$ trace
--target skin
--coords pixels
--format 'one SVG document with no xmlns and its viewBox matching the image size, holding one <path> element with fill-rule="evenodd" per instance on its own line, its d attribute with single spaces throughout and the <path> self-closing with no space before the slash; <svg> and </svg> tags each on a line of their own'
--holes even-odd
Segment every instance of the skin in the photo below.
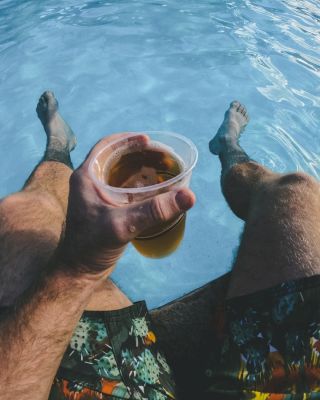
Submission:
<svg viewBox="0 0 320 400">
<path fill-rule="evenodd" d="M 142 216 L 138 210 L 113 206 L 92 184 L 88 176 L 85 162 L 70 180 L 70 193 L 68 206 L 69 179 L 71 174 L 68 139 L 50 140 L 50 134 L 64 131 L 56 118 L 55 124 L 42 122 L 49 136 L 45 159 L 36 169 L 21 192 L 6 199 L 0 204 L 2 259 L 0 263 L 2 305 L 14 304 L 21 295 L 23 302 L 16 303 L 16 312 L 2 322 L 0 333 L 0 345 L 3 363 L 9 367 L 0 370 L 0 386 L 5 389 L 4 398 L 37 399 L 46 399 L 54 376 L 73 329 L 86 305 L 91 302 L 93 309 L 110 309 L 126 302 L 125 295 L 120 302 L 115 293 L 122 293 L 114 286 L 107 287 L 106 280 L 132 234 L 125 221 L 139 229 L 147 223 L 139 218 L 153 219 L 154 224 L 158 217 L 162 220 L 191 206 L 195 200 L 191 192 L 182 192 L 180 200 L 172 192 L 170 197 L 143 205 L 146 211 Z M 235 262 L 228 293 L 230 298 L 268 287 L 287 280 L 316 274 L 318 262 L 319 228 L 316 217 L 319 207 L 319 184 L 310 177 L 300 173 L 283 175 L 274 173 L 250 160 L 239 144 L 240 133 L 248 122 L 247 111 L 239 102 L 233 102 L 226 114 L 222 125 L 210 145 L 210 151 L 219 155 L 222 165 L 222 190 L 231 209 L 246 222 L 241 244 Z M 26 295 L 25 291 L 34 281 L 38 281 L 37 286 Z M 204 303 L 203 310 L 209 305 L 207 301 L 192 302 L 192 306 Z M 58 254 L 52 262 L 59 239 L 61 243 Z M 50 102 L 51 93 L 44 93 L 45 100 Z M 90 251 L 84 253 L 80 250 L 87 246 Z M 92 302 L 92 293 L 100 294 Z M 65 215 L 68 208 L 68 212 L 65 232 Z M 18 234 L 23 237 L 17 245 Z M 93 237 L 88 241 L 88 230 Z M 184 315 L 190 309 L 185 305 Z M 28 284 L 21 285 L 28 278 Z"/>
<path fill-rule="evenodd" d="M 94 292 L 101 287 L 114 268 L 127 243 L 143 230 L 176 217 L 193 206 L 195 199 L 193 193 L 187 189 L 172 191 L 133 205 L 121 206 L 112 203 L 91 180 L 88 174 L 88 165 L 102 146 L 120 136 L 114 135 L 101 141 L 92 149 L 82 166 L 71 174 L 70 169 L 66 170 L 64 183 L 70 187 L 68 201 L 59 190 L 57 175 L 61 166 L 55 171 L 56 163 L 50 161 L 40 164 L 33 174 L 24 190 L 4 200 L 1 211 L 2 218 L 6 221 L 5 228 L 1 227 L 9 253 L 6 257 L 6 263 L 1 264 L 2 275 L 10 287 L 13 268 L 20 269 L 19 276 L 26 276 L 28 267 L 35 261 L 34 247 L 43 236 L 48 236 L 45 243 L 37 245 L 43 259 L 47 258 L 47 265 L 38 262 L 32 276 L 41 275 L 36 286 L 26 292 L 26 288 L 18 284 L 19 291 L 7 290 L 6 286 L 2 285 L 2 299 L 7 299 L 7 305 L 14 299 L 16 313 L 10 313 L 2 322 L 0 332 L 0 346 L 4 368 L 0 368 L 0 387 L 4 389 L 3 398 L 12 398 L 40 400 L 47 399 L 52 382 L 62 357 L 76 324 Z M 18 251 L 18 245 L 10 253 L 10 245 L 16 242 L 16 235 L 19 231 L 25 233 L 24 243 L 20 242 L 21 254 L 18 262 L 15 258 L 14 250 Z M 36 217 L 24 218 L 29 212 L 28 205 L 36 213 Z M 46 102 L 50 102 L 54 96 L 50 93 L 44 93 Z M 142 135 L 134 139 L 144 142 L 148 139 Z M 60 244 L 53 258 L 54 248 L 59 240 Z M 64 231 L 64 212 L 66 208 L 67 213 Z M 48 174 L 52 170 L 51 176 L 52 181 L 48 181 Z M 63 152 L 66 146 L 62 146 L 58 151 Z M 20 209 L 19 213 L 13 213 L 14 209 Z M 48 224 L 49 215 L 53 224 Z M 50 188 L 56 182 L 58 187 Z M 54 143 L 64 143 L 61 139 Z M 18 278 L 15 283 L 21 282 Z"/>
<path fill-rule="evenodd" d="M 232 298 L 271 287 L 286 281 L 315 275 L 320 273 L 320 220 L 319 216 L 320 202 L 320 185 L 315 179 L 303 173 L 277 174 L 250 160 L 239 144 L 239 138 L 249 120 L 246 108 L 235 100 L 230 106 L 225 115 L 224 121 L 209 146 L 212 154 L 218 154 L 222 165 L 221 185 L 225 198 L 233 212 L 240 218 L 246 221 L 238 252 L 233 266 L 231 280 L 227 297 Z"/>
</svg>

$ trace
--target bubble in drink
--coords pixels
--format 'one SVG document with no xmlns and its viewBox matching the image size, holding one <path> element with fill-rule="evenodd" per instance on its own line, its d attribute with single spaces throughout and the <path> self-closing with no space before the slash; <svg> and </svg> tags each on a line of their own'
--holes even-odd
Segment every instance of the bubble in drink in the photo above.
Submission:
<svg viewBox="0 0 320 400">
<path fill-rule="evenodd" d="M 149 148 L 132 149 L 128 152 L 124 152 L 119 154 L 110 162 L 105 179 L 108 185 L 121 188 L 138 188 L 155 185 L 166 181 L 180 174 L 183 170 L 183 163 L 177 156 L 167 150 L 166 148 L 153 146 Z M 156 227 L 143 232 L 132 242 L 138 251 L 145 256 L 153 258 L 158 258 L 166 256 L 176 250 L 183 237 L 185 226 L 185 214 L 177 219 L 160 224 Z"/>
</svg>

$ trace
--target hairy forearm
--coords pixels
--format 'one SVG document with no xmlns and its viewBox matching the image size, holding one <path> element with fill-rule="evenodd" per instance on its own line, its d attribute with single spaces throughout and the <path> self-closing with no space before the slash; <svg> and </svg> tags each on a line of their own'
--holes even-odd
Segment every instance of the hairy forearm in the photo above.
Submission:
<svg viewBox="0 0 320 400">
<path fill-rule="evenodd" d="M 68 344 L 73 331 L 91 295 L 97 286 L 107 274 L 98 276 L 85 275 L 73 276 L 64 272 L 62 268 L 58 268 L 55 272 L 48 276 L 25 304 L 18 308 L 14 314 L 4 320 L 0 326 L 0 350 L 1 356 L 0 385 L 4 398 L 18 398 L 22 400 L 44 400 L 48 398 L 50 388 L 64 352 Z"/>
</svg>

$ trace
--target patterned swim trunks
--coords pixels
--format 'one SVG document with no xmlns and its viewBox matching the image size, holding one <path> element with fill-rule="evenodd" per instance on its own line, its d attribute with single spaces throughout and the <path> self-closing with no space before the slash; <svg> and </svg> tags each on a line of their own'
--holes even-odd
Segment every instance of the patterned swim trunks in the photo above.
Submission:
<svg viewBox="0 0 320 400">
<path fill-rule="evenodd" d="M 230 399 L 293 400 L 320 399 L 320 276 L 316 276 L 282 284 L 276 287 L 240 297 L 232 299 L 221 307 L 217 308 L 215 337 L 219 344 L 218 356 L 211 360 L 206 372 L 208 387 L 205 395 L 200 399 Z"/>
<path fill-rule="evenodd" d="M 151 321 L 146 306 L 144 302 L 138 302 L 132 306 L 118 311 L 106 312 L 85 312 L 75 330 L 52 387 L 49 400 L 89 400 L 98 399 L 102 400 L 137 399 L 166 400 L 175 399 L 175 389 L 170 369 L 163 354 L 158 349 L 156 336 L 152 329 Z"/>
<path fill-rule="evenodd" d="M 208 321 L 213 328 L 211 350 L 207 352 L 205 372 L 201 384 L 189 381 L 179 383 L 186 387 L 182 391 L 184 400 L 247 400 L 251 399 L 270 400 L 297 400 L 320 399 L 320 275 L 295 281 L 284 283 L 273 288 L 236 298 L 225 302 L 221 298 L 221 304 L 216 307 L 214 314 L 214 321 Z M 125 309 L 111 312 L 85 312 L 76 328 L 53 385 L 49 400 L 137 399 L 146 400 L 166 400 L 175 399 L 175 387 L 170 369 L 164 356 L 159 349 L 157 341 L 145 303 L 139 302 Z M 196 385 L 197 397 L 188 396 L 190 385 Z M 191 365 L 187 368 L 197 370 L 197 365 Z"/>
</svg>

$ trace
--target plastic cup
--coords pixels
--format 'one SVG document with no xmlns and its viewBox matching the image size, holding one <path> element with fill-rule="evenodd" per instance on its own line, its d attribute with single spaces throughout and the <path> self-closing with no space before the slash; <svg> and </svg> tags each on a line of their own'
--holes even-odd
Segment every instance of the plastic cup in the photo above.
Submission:
<svg viewBox="0 0 320 400">
<path fill-rule="evenodd" d="M 130 136 L 118 139 L 109 143 L 103 148 L 99 152 L 89 165 L 89 173 L 94 182 L 107 194 L 109 198 L 114 204 L 121 205 L 139 202 L 165 192 L 172 190 L 177 190 L 189 186 L 193 169 L 196 164 L 198 156 L 198 152 L 196 147 L 191 140 L 179 134 L 170 132 L 158 131 L 148 131 L 144 132 L 130 132 Z M 144 155 L 146 150 L 163 152 L 178 163 L 179 167 L 177 175 L 173 176 L 162 182 L 150 185 L 134 178 L 132 187 L 119 187 L 110 185 L 110 172 L 123 155 L 139 152 Z M 160 224 L 156 227 L 143 232 L 131 242 L 143 256 L 154 258 L 159 258 L 164 257 L 172 253 L 179 246 L 184 234 L 186 215 L 183 214 L 176 219 L 165 223 Z M 146 135 L 149 139 L 148 143 L 141 144 L 134 136 Z M 143 174 L 140 175 L 145 178 Z"/>
</svg>

